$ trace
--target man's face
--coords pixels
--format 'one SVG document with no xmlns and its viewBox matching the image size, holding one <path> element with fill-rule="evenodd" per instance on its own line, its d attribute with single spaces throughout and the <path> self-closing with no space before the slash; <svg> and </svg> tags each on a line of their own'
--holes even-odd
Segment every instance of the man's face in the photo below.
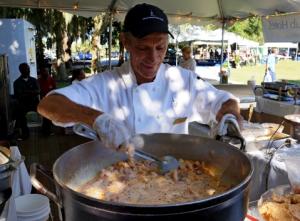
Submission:
<svg viewBox="0 0 300 221">
<path fill-rule="evenodd" d="M 22 65 L 20 68 L 21 76 L 24 78 L 28 78 L 30 75 L 30 69 L 28 65 L 26 64 Z"/>
<path fill-rule="evenodd" d="M 168 35 L 165 33 L 153 33 L 146 36 L 142 38 L 137 38 L 128 33 L 124 33 L 121 37 L 123 43 L 125 47 L 129 51 L 130 55 L 131 65 L 136 77 L 139 84 L 153 81 L 160 66 L 164 59 L 166 52 L 168 44 Z"/>
</svg>

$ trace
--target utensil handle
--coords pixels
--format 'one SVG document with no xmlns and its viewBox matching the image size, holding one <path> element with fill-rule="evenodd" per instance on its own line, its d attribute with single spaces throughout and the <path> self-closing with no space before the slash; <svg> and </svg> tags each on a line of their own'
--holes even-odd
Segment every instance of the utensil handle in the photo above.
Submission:
<svg viewBox="0 0 300 221">
<path fill-rule="evenodd" d="M 30 167 L 30 172 L 31 182 L 34 187 L 40 192 L 48 197 L 53 201 L 61 208 L 62 208 L 62 204 L 58 196 L 46 188 L 36 177 L 37 171 L 39 171 L 53 182 L 54 185 L 53 175 L 51 171 L 48 170 L 41 165 L 37 163 L 33 163 Z"/>
<path fill-rule="evenodd" d="M 150 154 L 140 150 L 136 149 L 135 148 L 134 156 L 137 156 L 143 159 L 153 162 L 160 163 L 161 161 L 161 160 Z"/>
<path fill-rule="evenodd" d="M 73 127 L 73 131 L 77 134 L 81 136 L 95 140 L 99 139 L 98 138 L 97 134 L 90 126 L 80 123 L 79 124 L 75 124 Z M 143 151 L 136 149 L 135 148 L 134 156 L 137 156 L 146 160 L 148 160 L 154 162 L 159 162 L 160 160 L 154 156 L 148 153 L 146 153 Z M 120 149 L 122 149 L 121 147 Z"/>
<path fill-rule="evenodd" d="M 95 140 L 99 139 L 95 130 L 94 130 L 89 126 L 85 124 L 81 123 L 80 123 L 73 125 L 73 131 L 78 135 L 91 139 Z"/>
</svg>

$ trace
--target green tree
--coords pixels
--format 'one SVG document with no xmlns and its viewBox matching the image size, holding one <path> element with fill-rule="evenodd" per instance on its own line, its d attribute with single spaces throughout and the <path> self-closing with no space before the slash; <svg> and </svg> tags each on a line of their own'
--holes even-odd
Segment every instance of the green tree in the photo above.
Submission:
<svg viewBox="0 0 300 221">
<path fill-rule="evenodd" d="M 73 41 L 80 36 L 82 39 L 86 40 L 86 36 L 92 32 L 94 25 L 93 18 L 86 18 L 61 12 L 53 9 L 42 9 L 20 8 L 12 8 L 0 7 L 0 18 L 19 18 L 24 19 L 28 21 L 33 24 L 36 28 L 36 50 L 37 64 L 39 65 L 44 63 L 44 48 L 51 48 L 54 44 L 56 48 L 57 63 L 59 72 L 57 78 L 62 79 L 66 78 L 66 70 L 64 70 L 64 63 L 71 58 L 71 52 L 70 47 Z M 42 39 L 47 38 L 46 42 Z"/>
<path fill-rule="evenodd" d="M 261 18 L 259 17 L 251 17 L 249 18 L 241 21 L 237 21 L 231 26 L 227 27 L 227 30 L 231 32 L 233 32 L 241 36 L 249 39 L 255 41 L 262 43 L 263 42 L 262 25 Z"/>
</svg>

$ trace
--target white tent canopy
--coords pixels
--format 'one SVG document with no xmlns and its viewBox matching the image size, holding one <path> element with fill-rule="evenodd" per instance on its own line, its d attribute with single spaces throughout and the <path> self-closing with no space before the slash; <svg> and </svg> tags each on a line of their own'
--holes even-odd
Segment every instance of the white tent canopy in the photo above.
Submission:
<svg viewBox="0 0 300 221">
<path fill-rule="evenodd" d="M 286 42 L 267 42 L 269 43 L 265 43 L 263 46 L 268 48 L 272 47 L 279 48 L 298 48 L 298 43 Z"/>
<path fill-rule="evenodd" d="M 188 22 L 196 24 L 221 20 L 225 18 L 245 18 L 254 15 L 262 16 L 267 15 L 274 14 L 278 12 L 283 12 L 287 13 L 292 12 L 300 12 L 300 0 L 209 0 L 190 0 L 186 1 L 178 0 L 150 0 L 146 1 L 136 0 L 86 0 L 82 1 L 74 0 L 5 0 L 0 0 L 0 7 L 20 7 L 43 8 L 51 8 L 68 11 L 74 13 L 85 16 L 93 16 L 103 12 L 115 12 L 116 17 L 124 17 L 124 14 L 133 6 L 139 3 L 145 3 L 156 5 L 163 9 L 169 17 L 171 23 L 179 24 Z"/>
<path fill-rule="evenodd" d="M 213 31 L 210 31 L 204 30 L 199 27 L 192 27 L 185 32 L 180 34 L 177 39 L 178 42 L 187 41 L 211 42 L 220 43 L 222 40 L 222 29 L 218 29 Z M 229 44 L 231 44 L 236 43 L 241 46 L 255 47 L 259 46 L 259 43 L 242 37 L 234 33 L 225 31 L 223 41 Z"/>
<path fill-rule="evenodd" d="M 300 12 L 300 0 L 209 0 L 190 0 L 186 1 L 180 0 L 126 0 L 81 0 L 83 1 L 75 0 L 0 0 L 0 7 L 19 7 L 42 8 L 51 8 L 66 11 L 84 16 L 90 17 L 105 12 L 109 12 L 110 16 L 110 40 L 109 55 L 111 51 L 111 41 L 112 21 L 113 17 L 117 19 L 122 20 L 127 11 L 133 6 L 140 3 L 146 3 L 155 5 L 161 8 L 168 16 L 170 23 L 177 24 L 182 24 L 186 23 L 195 24 L 204 24 L 216 22 L 222 24 L 222 29 L 224 32 L 225 21 L 229 22 L 255 15 L 256 16 L 260 16 L 273 15 L 279 13 L 287 13 Z M 224 33 L 222 31 L 222 39 Z"/>
</svg>

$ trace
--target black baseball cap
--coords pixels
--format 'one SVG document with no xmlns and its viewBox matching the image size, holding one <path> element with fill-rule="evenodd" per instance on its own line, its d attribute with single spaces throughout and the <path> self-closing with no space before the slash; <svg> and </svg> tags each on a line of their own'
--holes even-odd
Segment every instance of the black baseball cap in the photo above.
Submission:
<svg viewBox="0 0 300 221">
<path fill-rule="evenodd" d="M 149 34 L 157 32 L 163 33 L 167 33 L 173 38 L 174 38 L 172 34 L 169 32 L 168 27 L 168 19 L 165 13 L 159 8 L 155 6 L 148 4 L 144 3 L 142 4 L 138 4 L 131 8 L 128 12 L 125 17 L 123 31 L 125 32 L 129 32 L 134 36 L 138 38 L 142 38 Z"/>
</svg>

